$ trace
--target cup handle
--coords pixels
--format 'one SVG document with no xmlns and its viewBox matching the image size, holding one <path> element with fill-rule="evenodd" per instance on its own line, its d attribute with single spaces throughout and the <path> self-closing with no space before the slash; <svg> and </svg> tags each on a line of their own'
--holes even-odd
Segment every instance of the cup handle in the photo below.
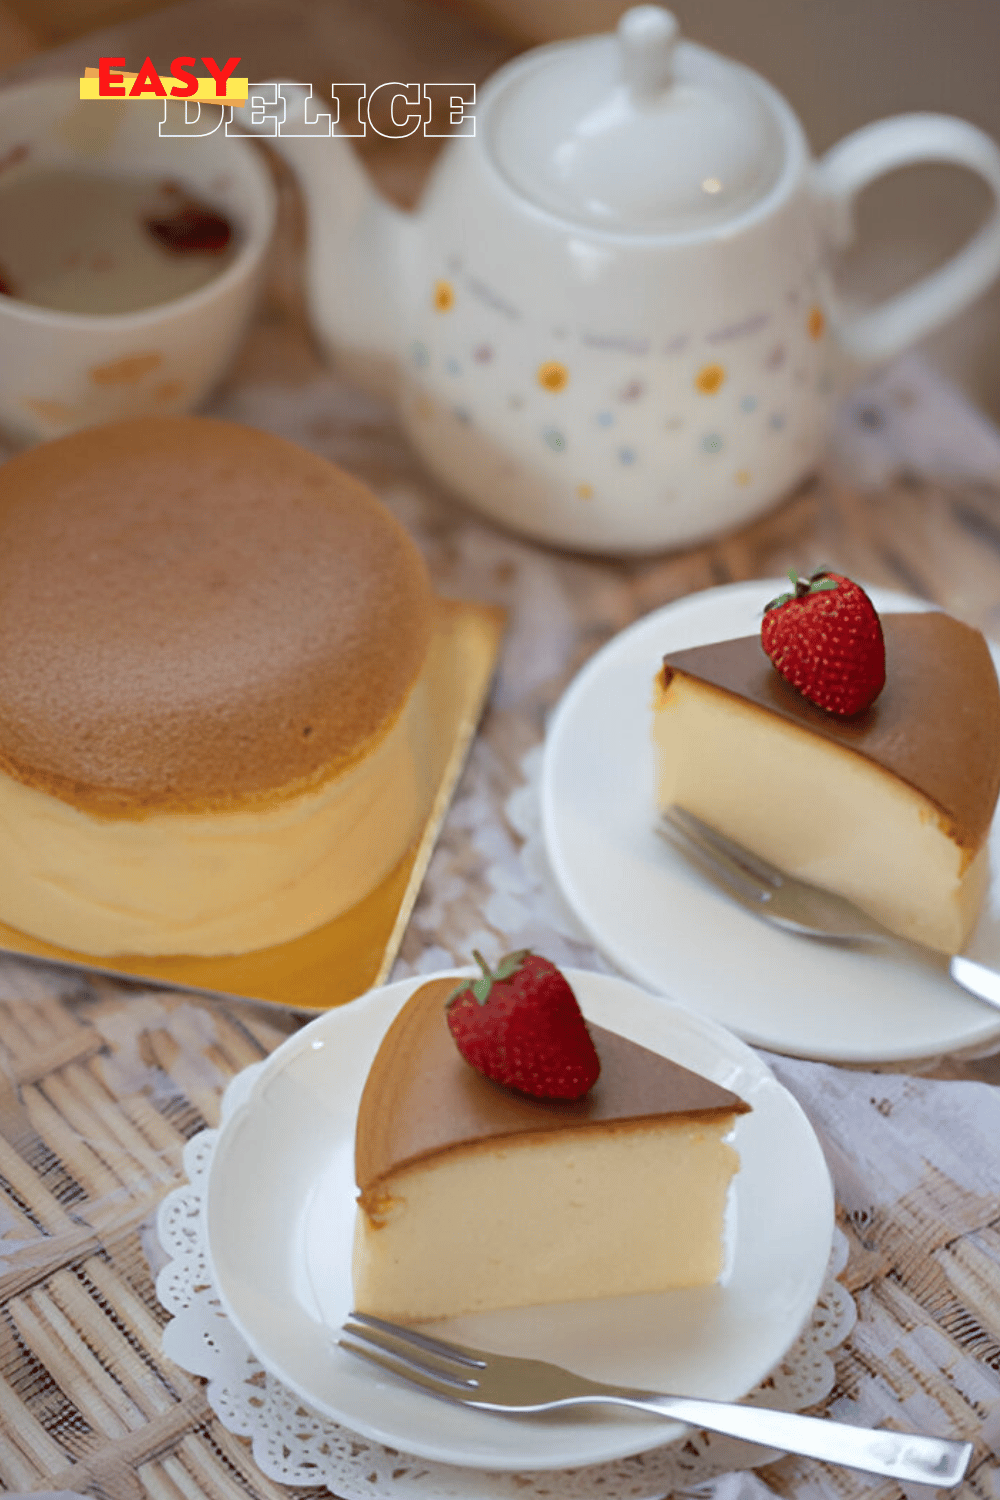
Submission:
<svg viewBox="0 0 1000 1500">
<path fill-rule="evenodd" d="M 988 183 L 994 198 L 994 211 L 988 222 L 946 263 L 903 292 L 862 313 L 850 313 L 838 307 L 835 297 L 830 308 L 832 329 L 847 354 L 862 363 L 888 360 L 948 320 L 987 288 L 1000 272 L 1000 149 L 990 136 L 967 122 L 954 117 L 929 113 L 901 115 L 860 128 L 829 150 L 815 166 L 815 183 L 821 200 L 825 202 L 835 243 L 843 247 L 853 238 L 853 202 L 859 191 L 878 177 L 898 167 L 919 162 L 947 162 L 972 169 Z"/>
</svg>

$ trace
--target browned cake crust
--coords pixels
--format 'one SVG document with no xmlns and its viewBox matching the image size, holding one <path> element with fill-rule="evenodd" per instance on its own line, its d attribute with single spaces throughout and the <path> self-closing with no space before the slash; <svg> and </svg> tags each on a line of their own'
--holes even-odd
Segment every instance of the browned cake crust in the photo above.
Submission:
<svg viewBox="0 0 1000 1500">
<path fill-rule="evenodd" d="M 428 982 L 413 994 L 387 1031 L 368 1075 L 357 1118 L 355 1154 L 356 1181 L 363 1194 L 374 1192 L 389 1173 L 470 1144 L 578 1128 L 638 1125 L 667 1116 L 712 1119 L 748 1112 L 751 1107 L 727 1090 L 664 1057 L 592 1023 L 587 1024 L 600 1059 L 601 1071 L 596 1084 L 582 1100 L 536 1100 L 496 1084 L 475 1071 L 461 1056 L 447 1026 L 445 1003 L 458 982 L 454 977 Z"/>
<path fill-rule="evenodd" d="M 886 649 L 886 685 L 873 705 L 861 714 L 843 720 L 813 705 L 780 676 L 764 653 L 758 637 L 751 636 L 677 652 L 665 657 L 661 680 L 666 687 L 675 673 L 682 673 L 738 697 L 868 758 L 924 795 L 936 807 L 950 836 L 962 847 L 975 851 L 987 837 L 1000 789 L 1000 692 L 990 651 L 981 633 L 941 612 L 886 614 L 881 617 Z"/>
<path fill-rule="evenodd" d="M 149 418 L 88 430 L 27 451 L 0 467 L 0 769 L 23 782 L 106 816 L 130 816 L 149 811 L 221 809 L 290 794 L 339 773 L 369 750 L 396 717 L 423 663 L 432 627 L 433 602 L 426 568 L 406 532 L 359 481 L 317 456 L 255 429 L 203 418 Z"/>
</svg>

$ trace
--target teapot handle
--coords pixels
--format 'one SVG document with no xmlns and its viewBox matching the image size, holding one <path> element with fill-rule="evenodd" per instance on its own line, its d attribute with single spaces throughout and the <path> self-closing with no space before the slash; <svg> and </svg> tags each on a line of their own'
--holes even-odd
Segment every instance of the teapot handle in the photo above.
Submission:
<svg viewBox="0 0 1000 1500">
<path fill-rule="evenodd" d="M 986 224 L 946 263 L 903 292 L 862 313 L 847 313 L 834 302 L 830 310 L 832 330 L 849 356 L 866 363 L 889 359 L 951 318 L 987 288 L 1000 272 L 1000 149 L 988 135 L 971 124 L 954 117 L 929 113 L 901 115 L 860 128 L 829 150 L 816 165 L 816 188 L 828 207 L 835 242 L 842 247 L 853 238 L 853 202 L 859 191 L 878 177 L 898 167 L 919 162 L 946 162 L 970 168 L 988 183 L 994 198 L 994 212 Z"/>
</svg>

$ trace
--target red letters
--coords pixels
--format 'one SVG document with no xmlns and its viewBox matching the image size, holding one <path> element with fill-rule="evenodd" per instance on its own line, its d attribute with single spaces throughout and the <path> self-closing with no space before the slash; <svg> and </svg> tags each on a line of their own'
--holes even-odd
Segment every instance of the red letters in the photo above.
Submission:
<svg viewBox="0 0 1000 1500">
<path fill-rule="evenodd" d="M 187 85 L 183 88 L 172 86 L 170 90 L 171 96 L 177 98 L 187 98 L 191 96 L 197 91 L 198 83 L 197 77 L 188 70 L 194 66 L 195 60 L 194 56 L 180 56 L 173 59 L 171 66 L 171 73 L 174 78 Z"/>
<path fill-rule="evenodd" d="M 103 57 L 99 59 L 98 78 L 98 97 L 122 97 L 141 98 L 147 94 L 166 99 L 167 89 L 148 55 L 127 91 L 121 72 L 111 72 L 112 68 L 124 69 L 126 60 L 121 57 Z M 170 96 L 179 99 L 191 98 L 197 94 L 200 80 L 191 70 L 197 60 L 192 56 L 178 56 L 172 60 L 170 77 L 176 81 L 169 90 Z M 234 55 L 221 68 L 212 57 L 200 58 L 215 82 L 215 92 L 218 99 L 226 96 L 228 80 L 242 59 Z"/>
<path fill-rule="evenodd" d="M 237 56 L 230 58 L 221 70 L 213 59 L 208 57 L 202 57 L 202 61 L 216 82 L 216 93 L 217 97 L 224 97 L 226 90 L 226 81 L 234 71 L 241 59 Z"/>
<path fill-rule="evenodd" d="M 151 59 L 148 55 L 129 91 L 129 98 L 139 97 L 146 93 L 151 93 L 159 97 L 166 97 L 166 92 L 158 73 L 153 66 Z"/>
<path fill-rule="evenodd" d="M 111 73 L 111 67 L 124 68 L 126 60 L 122 57 L 101 57 L 99 61 L 99 94 L 106 97 L 125 96 L 124 80 L 121 73 Z"/>
</svg>

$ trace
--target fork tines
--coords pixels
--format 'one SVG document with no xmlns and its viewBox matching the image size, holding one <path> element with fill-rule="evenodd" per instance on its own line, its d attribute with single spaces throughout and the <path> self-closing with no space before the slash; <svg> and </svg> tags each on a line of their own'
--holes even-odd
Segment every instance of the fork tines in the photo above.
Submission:
<svg viewBox="0 0 1000 1500">
<path fill-rule="evenodd" d="M 474 1350 L 432 1338 L 415 1330 L 354 1310 L 340 1331 L 346 1336 L 337 1340 L 339 1346 L 378 1365 L 389 1372 L 409 1379 L 418 1378 L 425 1387 L 451 1397 L 475 1392 L 480 1385 L 473 1371 L 486 1369 L 486 1363 Z"/>
<path fill-rule="evenodd" d="M 659 831 L 685 853 L 692 854 L 704 861 L 716 876 L 722 874 L 729 879 L 735 878 L 746 887 L 748 877 L 754 888 L 748 886 L 745 893 L 761 900 L 760 884 L 777 891 L 783 883 L 782 874 L 775 867 L 734 842 L 687 810 L 676 805 L 672 805 L 661 811 Z"/>
</svg>

